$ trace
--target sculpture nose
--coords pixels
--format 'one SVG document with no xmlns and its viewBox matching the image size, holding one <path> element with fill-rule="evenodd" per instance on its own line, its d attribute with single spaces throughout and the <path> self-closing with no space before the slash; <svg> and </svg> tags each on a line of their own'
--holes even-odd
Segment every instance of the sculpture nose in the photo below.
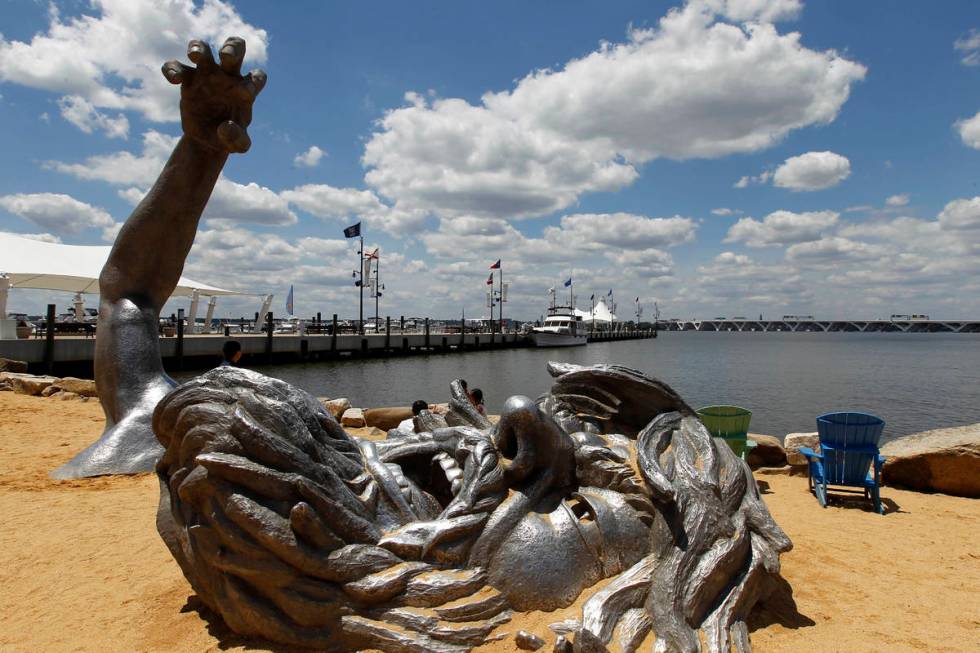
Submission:
<svg viewBox="0 0 980 653">
<path fill-rule="evenodd" d="M 574 469 L 574 449 L 572 441 L 558 429 L 552 420 L 543 414 L 533 400 L 525 396 L 512 396 L 505 403 L 493 438 L 500 457 L 500 465 L 510 486 L 524 480 L 535 468 L 548 467 L 554 472 L 554 479 L 557 484 L 571 482 Z"/>
</svg>

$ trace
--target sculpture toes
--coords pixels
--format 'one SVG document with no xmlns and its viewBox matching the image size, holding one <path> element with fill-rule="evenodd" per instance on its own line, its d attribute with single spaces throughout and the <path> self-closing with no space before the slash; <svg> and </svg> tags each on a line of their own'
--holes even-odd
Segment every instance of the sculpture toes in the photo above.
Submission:
<svg viewBox="0 0 980 653">
<path fill-rule="evenodd" d="M 162 73 L 169 82 L 176 85 L 189 80 L 193 73 L 193 69 L 184 65 L 177 60 L 172 60 L 163 64 L 162 69 Z"/>
<path fill-rule="evenodd" d="M 206 69 L 215 65 L 212 52 L 210 47 L 206 42 L 198 40 L 193 40 L 189 42 L 187 54 L 188 59 L 198 66 L 199 69 Z"/>
<path fill-rule="evenodd" d="M 243 153 L 248 151 L 251 145 L 251 141 L 246 131 L 234 121 L 229 120 L 220 124 L 217 130 L 218 137 L 222 144 L 226 147 L 229 152 L 238 153 Z"/>
<path fill-rule="evenodd" d="M 245 41 L 239 37 L 229 37 L 224 43 L 219 51 L 219 56 L 222 70 L 229 74 L 236 75 L 240 74 L 241 65 L 244 57 L 246 48 Z"/>
</svg>

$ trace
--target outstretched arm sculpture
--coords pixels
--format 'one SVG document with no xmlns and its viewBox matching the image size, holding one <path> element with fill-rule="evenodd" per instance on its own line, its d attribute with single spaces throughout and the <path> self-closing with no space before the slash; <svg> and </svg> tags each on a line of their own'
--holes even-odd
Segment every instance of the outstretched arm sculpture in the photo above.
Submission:
<svg viewBox="0 0 980 653">
<path fill-rule="evenodd" d="M 246 43 L 238 37 L 227 38 L 215 62 L 209 44 L 192 40 L 187 53 L 195 68 L 173 60 L 163 65 L 162 72 L 171 83 L 181 85 L 181 122 L 184 133 L 155 183 L 120 230 L 100 278 L 100 308 L 95 363 L 96 382 L 106 417 L 106 428 L 101 438 L 52 474 L 57 478 L 74 478 L 97 475 L 151 471 L 162 452 L 150 427 L 151 415 L 158 402 L 176 385 L 165 373 L 161 363 L 158 334 L 159 313 L 176 286 L 197 230 L 199 219 L 230 152 L 246 153 L 251 143 L 247 133 L 253 102 L 266 83 L 266 73 L 256 70 L 243 77 L 240 73 Z"/>
</svg>

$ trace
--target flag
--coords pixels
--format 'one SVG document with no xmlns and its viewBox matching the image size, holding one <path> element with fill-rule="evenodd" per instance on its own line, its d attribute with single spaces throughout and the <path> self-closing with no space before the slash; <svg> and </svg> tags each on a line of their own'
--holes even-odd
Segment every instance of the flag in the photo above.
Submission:
<svg viewBox="0 0 980 653">
<path fill-rule="evenodd" d="M 572 284 L 572 278 L 570 277 L 564 282 L 564 286 L 566 287 L 570 287 Z"/>
<path fill-rule="evenodd" d="M 376 249 L 372 252 L 367 254 L 366 257 L 369 259 L 379 260 L 379 248 L 374 248 Z"/>
<path fill-rule="evenodd" d="M 286 299 L 286 310 L 288 315 L 292 316 L 294 313 L 294 292 L 292 284 Z"/>
<path fill-rule="evenodd" d="M 595 294 L 593 293 L 590 297 L 590 301 L 594 301 L 595 299 Z"/>
<path fill-rule="evenodd" d="M 608 297 L 612 297 L 613 293 L 613 291 L 614 290 L 610 289 L 607 294 Z"/>
<path fill-rule="evenodd" d="M 492 271 L 489 277 L 486 282 L 486 285 L 493 285 L 493 274 Z"/>
<path fill-rule="evenodd" d="M 355 224 L 344 229 L 344 234 L 345 238 L 353 238 L 361 236 L 361 223 L 359 222 Z"/>
<path fill-rule="evenodd" d="M 635 302 L 638 303 L 639 303 L 640 299 L 639 297 L 636 297 Z"/>
<path fill-rule="evenodd" d="M 499 259 L 492 265 L 488 268 L 492 270 L 496 269 L 500 269 L 501 267 L 501 259 Z"/>
</svg>

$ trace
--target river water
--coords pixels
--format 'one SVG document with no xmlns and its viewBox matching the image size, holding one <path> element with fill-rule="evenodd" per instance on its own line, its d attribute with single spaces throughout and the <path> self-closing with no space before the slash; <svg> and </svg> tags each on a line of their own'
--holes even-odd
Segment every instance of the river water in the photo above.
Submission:
<svg viewBox="0 0 980 653">
<path fill-rule="evenodd" d="M 980 422 L 980 337 L 976 334 L 662 332 L 657 339 L 596 343 L 583 347 L 552 349 L 525 349 L 267 366 L 254 369 L 292 383 L 317 396 L 348 397 L 355 406 L 405 406 L 420 398 L 434 403 L 447 401 L 449 380 L 459 377 L 484 390 L 488 412 L 498 412 L 507 396 L 521 394 L 536 397 L 551 386 L 545 362 L 555 360 L 581 364 L 614 363 L 632 367 L 669 383 L 694 407 L 710 404 L 737 404 L 753 411 L 750 431 L 780 436 L 795 431 L 815 431 L 815 416 L 834 410 L 855 410 L 877 414 L 887 422 L 882 441 L 924 430 Z"/>
</svg>

